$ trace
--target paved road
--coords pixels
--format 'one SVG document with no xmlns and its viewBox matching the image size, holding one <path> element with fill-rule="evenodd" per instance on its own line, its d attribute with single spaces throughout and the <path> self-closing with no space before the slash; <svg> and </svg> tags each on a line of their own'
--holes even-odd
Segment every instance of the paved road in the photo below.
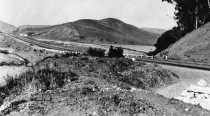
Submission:
<svg viewBox="0 0 210 116">
<path fill-rule="evenodd" d="M 168 65 L 180 67 L 183 67 L 195 69 L 206 70 L 210 70 L 210 65 L 202 63 L 188 62 L 173 60 L 166 60 L 152 59 L 144 58 L 136 57 L 138 58 L 134 58 L 138 61 L 144 61 L 154 63 Z"/>
</svg>

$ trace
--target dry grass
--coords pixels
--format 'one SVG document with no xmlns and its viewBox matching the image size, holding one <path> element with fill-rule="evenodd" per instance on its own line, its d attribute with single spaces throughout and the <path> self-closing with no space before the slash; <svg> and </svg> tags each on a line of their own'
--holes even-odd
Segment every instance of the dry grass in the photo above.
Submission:
<svg viewBox="0 0 210 116">
<path fill-rule="evenodd" d="M 5 77 L 6 84 L 0 87 L 1 94 L 4 94 L 8 96 L 13 95 L 18 95 L 22 93 L 22 92 L 29 91 L 29 88 L 31 92 L 33 90 L 34 92 L 50 90 L 63 87 L 66 83 L 73 81 L 78 80 L 78 78 L 76 74 L 72 72 L 58 72 L 54 70 L 46 69 L 41 69 L 43 70 L 33 71 L 30 70 L 20 75 L 15 77 L 9 76 Z"/>
<path fill-rule="evenodd" d="M 210 58 L 209 60 L 210 54 L 210 42 L 209 44 L 210 38 L 210 23 L 209 23 L 193 31 L 185 36 L 170 47 L 166 50 L 159 54 L 160 55 L 166 53 L 168 53 L 168 57 L 173 59 L 189 61 L 201 62 L 206 63 L 210 63 Z"/>
<path fill-rule="evenodd" d="M 147 31 L 145 31 L 136 27 L 125 23 L 119 20 L 110 18 L 109 19 L 97 20 L 91 20 L 87 19 L 81 20 L 74 22 L 58 25 L 40 28 L 29 28 L 21 29 L 20 33 L 35 32 L 34 36 L 40 38 L 42 38 L 54 40 L 71 41 L 88 43 L 105 44 L 115 44 L 113 43 L 122 44 L 127 44 L 148 45 L 153 45 L 156 41 L 159 36 L 159 34 L 152 33 Z"/>
<path fill-rule="evenodd" d="M 167 99 L 161 96 L 156 95 L 151 92 L 136 88 L 134 87 L 144 88 L 138 85 L 141 84 L 147 87 L 157 87 L 163 83 L 167 82 L 176 77 L 168 77 L 174 75 L 167 71 L 156 65 L 142 62 L 137 63 L 125 58 L 105 58 L 81 57 L 77 57 L 55 57 L 46 59 L 38 63 L 32 71 L 29 71 L 20 76 L 16 79 L 12 78 L 8 79 L 7 85 L 0 89 L 8 92 L 8 95 L 2 95 L 0 100 L 4 100 L 4 104 L 0 108 L 0 114 L 5 115 L 19 115 L 23 116 L 32 115 L 46 115 L 50 116 L 55 115 L 106 115 L 122 116 L 143 115 L 170 115 L 174 114 L 179 115 L 193 114 L 197 115 L 202 113 L 208 116 L 209 112 L 197 106 L 193 106 L 188 104 L 185 104 L 179 101 Z M 190 109 L 190 112 L 183 111 L 186 107 Z M 127 78 L 121 81 L 121 77 L 125 77 Z M 153 81 L 154 78 L 161 81 Z M 135 74 L 136 78 L 132 78 Z M 14 84 L 19 86 L 13 86 Z M 12 95 L 16 94 L 16 96 Z"/>
</svg>

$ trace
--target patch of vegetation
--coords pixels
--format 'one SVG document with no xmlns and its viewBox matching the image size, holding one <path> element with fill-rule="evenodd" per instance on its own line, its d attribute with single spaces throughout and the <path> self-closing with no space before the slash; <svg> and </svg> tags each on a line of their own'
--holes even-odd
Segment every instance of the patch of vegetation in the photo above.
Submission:
<svg viewBox="0 0 210 116">
<path fill-rule="evenodd" d="M 106 50 L 98 48 L 94 48 L 90 47 L 87 51 L 87 52 L 90 56 L 97 57 L 104 57 L 105 56 L 105 52 Z"/>
<path fill-rule="evenodd" d="M 75 81 L 78 80 L 78 76 L 74 73 L 69 71 L 70 72 L 59 72 L 54 70 L 48 69 L 40 69 L 42 70 L 34 71 L 28 71 L 24 73 L 17 77 L 18 76 L 14 77 L 7 76 L 9 77 L 5 78 L 6 83 L 5 85 L 0 87 L 0 93 L 5 95 L 8 96 L 12 94 L 19 94 L 25 90 L 27 89 L 27 87 L 32 85 L 35 88 L 32 88 L 36 91 L 44 91 L 59 88 L 61 88 L 69 82 Z"/>
<path fill-rule="evenodd" d="M 9 54 L 8 50 L 0 50 L 0 53 L 7 54 Z"/>
<path fill-rule="evenodd" d="M 154 45 L 156 48 L 156 50 L 152 52 L 149 52 L 148 55 L 155 55 L 166 49 L 171 45 L 175 43 L 177 41 L 182 37 L 183 37 L 185 33 L 177 28 L 173 28 L 173 29 L 167 31 L 160 36 L 157 41 L 155 45 Z"/>
<path fill-rule="evenodd" d="M 179 40 L 183 37 L 188 33 L 191 32 L 196 29 L 209 22 L 210 20 L 209 9 L 210 5 L 208 2 L 208 0 L 186 0 L 182 1 L 178 0 L 162 0 L 164 3 L 165 1 L 173 5 L 175 5 L 175 13 L 174 19 L 176 20 L 177 24 L 177 26 L 166 32 L 160 37 L 159 37 L 155 46 L 157 49 L 153 52 L 149 53 L 149 55 L 155 55 L 159 53 L 167 48 L 174 43 Z"/>
<path fill-rule="evenodd" d="M 113 48 L 113 46 L 110 46 L 108 54 L 108 57 L 124 57 L 123 54 L 123 48 L 119 47 Z"/>
</svg>

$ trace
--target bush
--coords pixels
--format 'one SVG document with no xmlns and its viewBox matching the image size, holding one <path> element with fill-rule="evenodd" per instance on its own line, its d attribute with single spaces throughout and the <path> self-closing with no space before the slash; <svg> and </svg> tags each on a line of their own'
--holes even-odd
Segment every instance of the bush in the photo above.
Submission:
<svg viewBox="0 0 210 116">
<path fill-rule="evenodd" d="M 0 50 L 0 53 L 7 54 L 8 54 L 10 53 L 6 50 Z"/>
<path fill-rule="evenodd" d="M 60 72 L 53 70 L 47 69 L 43 69 L 36 72 L 34 71 L 27 71 L 27 72 L 22 74 L 18 77 L 12 78 L 14 77 L 7 76 L 9 77 L 5 78 L 6 83 L 5 85 L 0 87 L 0 93 L 6 94 L 8 96 L 11 94 L 18 94 L 25 90 L 28 85 L 35 85 L 35 90 L 46 90 L 59 88 L 63 87 L 66 83 L 79 80 L 78 79 L 78 75 L 72 72 Z"/>
<path fill-rule="evenodd" d="M 153 45 L 157 48 L 156 49 L 154 52 L 150 52 L 149 55 L 155 55 L 166 49 L 171 45 L 175 43 L 177 41 L 182 37 L 184 36 L 186 32 L 184 32 L 175 27 L 175 28 L 172 29 L 167 31 L 160 36 L 157 41 L 155 45 Z"/>
<path fill-rule="evenodd" d="M 87 51 L 88 54 L 95 57 L 104 57 L 105 56 L 105 52 L 106 50 L 98 48 L 94 48 L 90 47 Z"/>
<path fill-rule="evenodd" d="M 124 57 L 123 54 L 123 48 L 119 47 L 113 48 L 113 46 L 110 46 L 108 54 L 108 57 Z"/>
</svg>

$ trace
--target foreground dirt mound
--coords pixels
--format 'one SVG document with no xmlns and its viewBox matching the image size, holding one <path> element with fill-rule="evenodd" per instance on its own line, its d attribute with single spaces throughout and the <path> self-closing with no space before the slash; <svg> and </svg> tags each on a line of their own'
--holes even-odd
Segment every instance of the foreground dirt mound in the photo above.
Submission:
<svg viewBox="0 0 210 116">
<path fill-rule="evenodd" d="M 164 54 L 168 54 L 168 58 L 177 59 L 179 60 L 192 61 L 207 63 L 210 63 L 210 58 L 209 60 L 210 54 L 210 23 L 208 23 L 203 26 L 195 30 L 188 34 L 184 37 L 182 38 L 170 47 L 163 52 L 158 55 Z"/>
<path fill-rule="evenodd" d="M 206 116 L 210 115 L 210 112 L 207 111 L 198 106 L 194 106 L 189 104 L 184 103 L 174 99 L 168 99 L 163 97 L 159 95 L 155 95 L 154 93 L 145 91 L 138 89 L 127 90 L 117 86 L 116 84 L 112 84 L 102 79 L 94 77 L 85 77 L 81 76 L 77 79 L 75 79 L 68 83 L 66 86 L 59 89 L 35 92 L 30 88 L 25 91 L 21 95 L 8 97 L 0 108 L 0 115 L 21 116 L 29 116 L 27 115 L 36 116 L 92 116 L 155 116 L 169 116 L 173 115 L 182 116 L 196 116 L 201 115 Z"/>
<path fill-rule="evenodd" d="M 0 115 L 21 116 L 41 116 L 39 115 L 48 116 L 155 116 L 169 116 L 173 115 L 182 116 L 196 116 L 201 115 L 206 116 L 210 115 L 208 111 L 203 109 L 199 106 L 187 104 L 175 99 L 168 99 L 162 96 L 155 94 L 151 91 L 142 90 L 145 89 L 151 89 L 154 87 L 158 87 L 172 82 L 178 78 L 176 75 L 156 65 L 142 62 L 132 62 L 131 60 L 123 58 L 98 58 L 76 57 L 71 57 L 67 58 L 49 58 L 38 63 L 34 69 L 21 75 L 16 81 L 12 80 L 8 86 L 0 88 L 1 92 L 0 97 L 0 101 L 4 101 L 3 102 L 0 108 Z"/>
<path fill-rule="evenodd" d="M 76 57 L 72 57 L 68 58 L 51 58 L 39 63 L 37 66 L 38 69 L 43 69 L 48 68 L 59 71 L 71 71 L 76 73 L 79 75 L 95 77 L 101 78 L 111 82 L 124 83 L 139 88 L 149 90 L 173 83 L 177 81 L 178 80 L 178 76 L 170 71 L 166 70 L 161 67 L 157 65 L 152 64 L 143 62 L 133 62 L 132 60 L 123 58 L 119 59 L 120 58 L 98 58 Z"/>
</svg>

